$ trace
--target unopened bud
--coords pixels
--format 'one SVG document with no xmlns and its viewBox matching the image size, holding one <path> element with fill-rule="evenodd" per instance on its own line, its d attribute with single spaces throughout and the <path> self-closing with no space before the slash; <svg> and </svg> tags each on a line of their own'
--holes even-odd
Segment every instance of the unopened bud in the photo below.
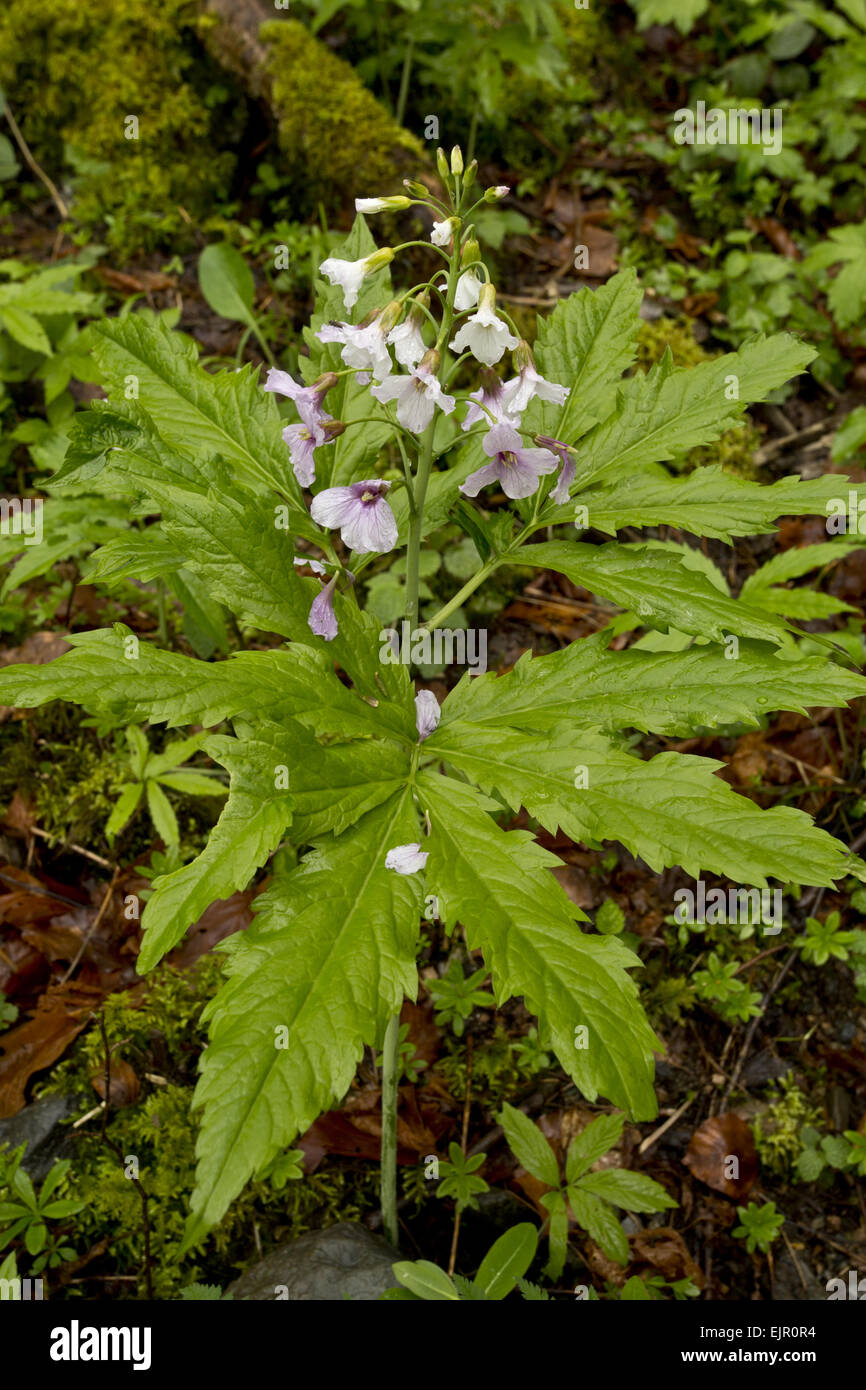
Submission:
<svg viewBox="0 0 866 1390">
<path fill-rule="evenodd" d="M 355 207 L 357 212 L 365 214 L 372 214 L 384 211 L 405 209 L 411 205 L 411 200 L 403 195 L 396 195 L 377 198 L 355 198 Z"/>
<path fill-rule="evenodd" d="M 480 260 L 481 256 L 480 247 L 476 238 L 473 236 L 467 240 L 462 249 L 461 254 L 461 265 L 466 266 L 470 265 Z"/>
<path fill-rule="evenodd" d="M 404 187 L 415 197 L 426 199 L 430 196 L 428 188 L 424 185 L 416 181 L 405 179 L 403 181 Z"/>
<path fill-rule="evenodd" d="M 440 174 L 443 178 L 447 178 L 450 172 L 449 164 L 447 158 L 443 149 L 439 148 L 437 151 L 437 166 Z"/>
<path fill-rule="evenodd" d="M 321 425 L 322 430 L 325 437 L 323 441 L 325 443 L 331 442 L 345 432 L 346 427 L 345 423 L 339 420 L 328 421 Z"/>
<path fill-rule="evenodd" d="M 463 173 L 464 169 L 463 158 L 461 149 L 458 144 L 452 148 L 450 160 L 450 170 L 453 175 L 459 175 Z"/>
<path fill-rule="evenodd" d="M 464 188 L 468 188 L 475 182 L 478 166 L 477 160 L 473 159 L 466 169 L 464 176 Z"/>
<path fill-rule="evenodd" d="M 501 185 L 502 186 L 489 187 L 485 192 L 484 197 L 484 201 L 491 203 L 499 201 L 506 197 L 510 191 L 509 186 Z"/>
</svg>

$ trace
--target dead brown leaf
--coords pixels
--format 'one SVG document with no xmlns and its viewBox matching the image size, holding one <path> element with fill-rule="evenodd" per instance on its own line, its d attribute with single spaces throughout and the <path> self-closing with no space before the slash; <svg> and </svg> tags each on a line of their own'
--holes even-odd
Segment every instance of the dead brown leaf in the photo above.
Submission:
<svg viewBox="0 0 866 1390">
<path fill-rule="evenodd" d="M 705 1120 L 694 1133 L 683 1161 L 697 1179 L 726 1196 L 742 1200 L 747 1195 L 757 1179 L 759 1170 L 758 1158 L 750 1128 L 736 1112 L 732 1111 Z"/>
</svg>

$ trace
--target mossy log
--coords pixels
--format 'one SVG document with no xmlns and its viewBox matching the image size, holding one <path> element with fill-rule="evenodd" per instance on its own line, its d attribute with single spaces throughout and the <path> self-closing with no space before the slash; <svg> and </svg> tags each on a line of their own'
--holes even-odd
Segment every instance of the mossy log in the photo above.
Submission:
<svg viewBox="0 0 866 1390">
<path fill-rule="evenodd" d="M 205 0 L 204 37 L 211 55 L 239 80 L 252 97 L 269 109 L 276 126 L 284 170 L 296 184 L 311 209 L 321 202 L 327 208 L 346 207 L 355 196 L 374 196 L 402 191 L 402 178 L 417 175 L 429 161 L 421 142 L 400 126 L 360 80 L 354 70 L 296 20 L 275 17 L 257 0 Z"/>
</svg>

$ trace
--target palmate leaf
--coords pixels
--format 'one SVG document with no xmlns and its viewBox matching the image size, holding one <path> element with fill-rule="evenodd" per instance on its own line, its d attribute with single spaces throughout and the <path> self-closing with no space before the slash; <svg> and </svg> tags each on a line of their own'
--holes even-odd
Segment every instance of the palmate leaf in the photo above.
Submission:
<svg viewBox="0 0 866 1390">
<path fill-rule="evenodd" d="M 572 541 L 554 541 L 524 546 L 514 552 L 514 563 L 527 563 L 555 570 L 591 592 L 610 599 L 626 610 L 632 610 L 650 626 L 670 628 L 722 642 L 730 634 L 782 645 L 788 624 L 723 594 L 703 575 L 687 567 L 678 556 L 649 545 L 620 545 L 612 541 L 598 547 Z"/>
<path fill-rule="evenodd" d="M 616 275 L 597 290 L 583 289 L 563 300 L 548 318 L 539 318 L 534 351 L 538 369 L 546 379 L 570 387 L 570 394 L 563 407 L 534 400 L 525 418 L 526 428 L 573 443 L 592 425 L 605 419 L 613 409 L 623 372 L 632 364 L 636 346 L 642 290 L 632 269 Z"/>
<path fill-rule="evenodd" d="M 691 368 L 673 368 L 669 352 L 645 377 L 639 373 L 625 381 L 619 389 L 616 412 L 595 427 L 581 440 L 577 479 L 582 486 L 606 476 L 620 478 L 650 464 L 673 459 L 700 445 L 710 443 L 738 422 L 748 404 L 762 399 L 806 368 L 817 353 L 788 334 L 750 340 L 737 351 Z M 737 399 L 730 399 L 733 377 L 737 384 Z"/>
<path fill-rule="evenodd" d="M 839 706 L 856 697 L 866 695 L 866 678 L 822 658 L 810 657 L 794 662 L 780 660 L 767 644 L 741 641 L 736 660 L 728 659 L 718 647 L 696 647 L 678 652 L 611 651 L 604 634 L 597 634 L 548 655 L 533 656 L 526 652 L 507 674 L 464 675 L 442 706 L 442 726 L 456 719 L 464 723 L 514 727 L 543 733 L 569 720 L 575 729 L 601 726 L 612 731 L 629 728 L 673 736 L 685 736 L 700 729 L 740 723 L 757 727 L 763 714 L 782 709 L 804 714 L 809 706 Z"/>
<path fill-rule="evenodd" d="M 699 467 L 685 477 L 676 478 L 659 465 L 603 488 L 591 488 L 580 492 L 574 500 L 554 510 L 551 521 L 573 521 L 577 504 L 588 508 L 587 526 L 611 536 L 628 527 L 669 525 L 697 536 L 706 536 L 730 542 L 733 537 L 772 533 L 778 517 L 790 515 L 825 515 L 828 500 L 848 495 L 848 479 L 837 474 L 804 481 L 797 475 L 767 485 L 740 479 L 716 465 Z"/>
<path fill-rule="evenodd" d="M 198 1147 L 199 1163 L 186 1244 L 195 1243 L 222 1214 L 250 1176 L 347 1091 L 364 1047 L 381 1044 L 387 1021 L 417 989 L 415 951 L 421 902 L 419 879 L 384 869 L 387 850 L 417 839 L 417 817 L 407 788 L 368 814 L 337 840 L 324 840 L 292 873 L 277 880 L 260 899 L 253 927 L 226 943 L 228 981 L 206 1010 L 212 1025 L 194 1103 L 205 1111 Z"/>
<path fill-rule="evenodd" d="M 210 904 L 246 887 L 257 870 L 277 847 L 292 818 L 291 792 L 285 785 L 277 786 L 278 753 L 273 743 L 264 739 L 239 740 L 214 736 L 205 743 L 206 751 L 231 772 L 229 798 L 203 852 L 192 863 L 156 880 L 155 889 L 142 914 L 143 942 L 136 969 L 143 975 L 182 939 L 188 927 L 197 921 Z M 148 782 L 149 799 L 155 784 Z M 159 833 L 166 837 L 154 816 Z"/>
<path fill-rule="evenodd" d="M 196 343 L 173 330 L 158 316 L 142 310 L 122 318 L 104 319 L 90 327 L 92 351 L 109 389 L 123 399 L 131 378 L 137 383 L 137 401 L 155 424 L 161 439 L 189 458 L 218 454 L 231 462 L 240 478 L 248 477 L 272 486 L 302 507 L 301 493 L 293 474 L 281 436 L 279 414 L 273 397 L 262 391 L 256 367 L 210 374 L 199 365 Z"/>
<path fill-rule="evenodd" d="M 169 727 L 195 723 L 211 726 L 240 715 L 268 720 L 295 719 L 317 733 L 364 737 L 393 737 L 407 743 L 415 740 L 414 709 L 382 698 L 376 707 L 338 681 L 326 654 L 296 642 L 289 650 L 240 653 L 225 661 L 209 663 L 162 650 L 135 638 L 123 624 L 69 637 L 74 650 L 45 665 L 19 664 L 0 670 L 0 702 L 31 708 L 57 698 L 75 701 L 93 714 L 108 713 L 128 721 L 166 722 Z"/>
<path fill-rule="evenodd" d="M 657 1109 L 652 1083 L 652 1050 L 660 1046 L 639 1005 L 637 987 L 626 972 L 640 962 L 618 939 L 586 936 L 576 923 L 584 914 L 568 899 L 549 870 L 560 862 L 523 831 L 501 831 L 486 812 L 500 808 L 469 786 L 426 770 L 417 777 L 420 800 L 431 819 L 427 884 L 445 900 L 450 917 L 463 923 L 471 949 L 481 949 L 492 976 L 497 1001 L 520 995 L 543 1024 L 561 1065 L 591 1101 L 601 1093 L 637 1118 L 653 1118 Z M 579 1031 L 587 1028 L 586 1045 Z"/>
<path fill-rule="evenodd" d="M 516 812 L 522 806 L 551 833 L 560 828 L 575 841 L 618 840 L 656 872 L 676 864 L 696 879 L 704 870 L 763 888 L 768 875 L 786 882 L 828 886 L 848 874 L 866 877 L 866 867 L 838 841 L 813 825 L 810 816 L 789 806 L 763 810 L 713 775 L 725 764 L 715 760 L 666 751 L 645 762 L 626 753 L 600 734 L 559 726 L 533 742 L 517 730 L 456 722 L 441 726 L 425 741 L 425 751 L 446 760 L 488 792 L 498 791 Z"/>
</svg>

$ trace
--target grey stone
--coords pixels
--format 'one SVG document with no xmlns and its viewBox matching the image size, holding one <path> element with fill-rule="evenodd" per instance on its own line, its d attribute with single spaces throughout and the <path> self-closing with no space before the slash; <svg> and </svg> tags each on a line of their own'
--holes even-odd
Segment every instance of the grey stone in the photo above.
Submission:
<svg viewBox="0 0 866 1390">
<path fill-rule="evenodd" d="M 71 1156 L 76 1138 L 61 1121 L 70 1117 L 79 1107 L 79 1099 L 73 1096 L 56 1094 L 36 1100 L 14 1116 L 0 1119 L 0 1145 L 6 1144 L 14 1149 L 26 1142 L 26 1148 L 21 1166 L 36 1184 L 40 1183 L 51 1169 L 56 1159 Z"/>
<path fill-rule="evenodd" d="M 398 1287 L 391 1265 L 402 1257 L 383 1238 L 356 1224 L 341 1223 L 323 1230 L 309 1233 L 281 1245 L 249 1269 L 229 1286 L 229 1292 L 237 1299 L 273 1301 L 279 1299 L 325 1301 L 377 1301 L 387 1288 Z"/>
</svg>

